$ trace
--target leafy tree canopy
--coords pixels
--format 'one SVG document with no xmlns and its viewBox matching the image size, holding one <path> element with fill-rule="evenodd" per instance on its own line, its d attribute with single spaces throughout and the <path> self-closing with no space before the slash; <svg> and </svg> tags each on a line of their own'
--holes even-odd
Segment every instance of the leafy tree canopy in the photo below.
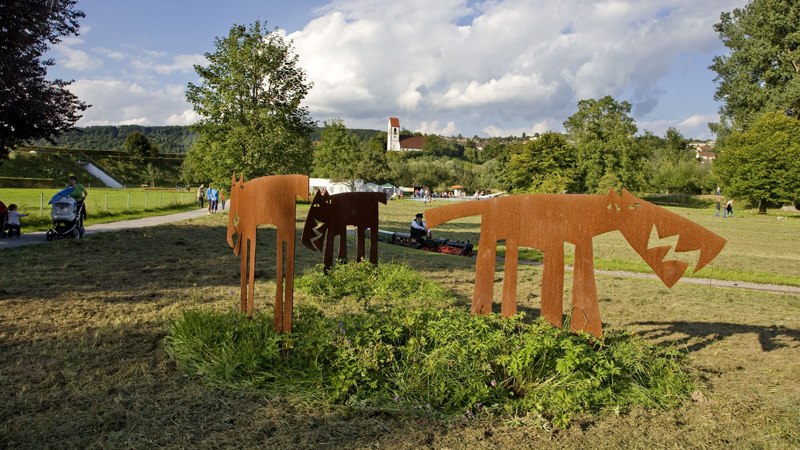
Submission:
<svg viewBox="0 0 800 450">
<path fill-rule="evenodd" d="M 592 99 L 578 101 L 578 111 L 564 122 L 565 129 L 576 148 L 576 159 L 577 171 L 583 192 L 605 193 L 610 188 L 626 188 L 633 191 L 645 189 L 646 185 L 648 166 L 647 161 L 648 155 L 647 148 L 637 145 L 634 135 L 637 131 L 637 126 L 630 115 L 631 105 L 626 101 L 618 102 L 609 95 L 599 100 Z"/>
<path fill-rule="evenodd" d="M 713 168 L 717 174 L 727 194 L 738 198 L 742 198 L 759 205 L 759 213 L 766 213 L 767 203 L 786 203 L 794 201 L 800 194 L 800 121 L 779 112 L 769 112 L 758 116 L 748 129 L 731 133 L 720 151 Z"/>
<path fill-rule="evenodd" d="M 576 187 L 574 182 L 576 169 L 574 150 L 561 133 L 549 132 L 541 135 L 538 139 L 519 144 L 511 144 L 512 152 L 507 167 L 506 182 L 507 188 L 515 192 L 552 193 L 560 193 L 570 191 L 574 191 Z"/>
<path fill-rule="evenodd" d="M 125 139 L 124 147 L 131 155 L 141 158 L 147 156 L 154 156 L 158 154 L 158 150 L 141 131 L 135 131 L 127 135 Z"/>
<path fill-rule="evenodd" d="M 72 128 L 88 106 L 67 90 L 68 81 L 46 79 L 47 67 L 54 65 L 53 59 L 42 59 L 50 45 L 56 44 L 65 36 L 78 35 L 78 19 L 84 17 L 84 13 L 75 9 L 76 0 L 17 0 L 0 2 L 0 81 L 0 159 L 6 158 L 10 149 L 33 139 L 50 138 Z"/>
<path fill-rule="evenodd" d="M 188 83 L 187 99 L 203 119 L 193 127 L 200 136 L 188 153 L 185 166 L 190 178 L 197 180 L 210 179 L 217 182 L 228 183 L 232 172 L 244 174 L 249 178 L 275 174 L 310 173 L 312 152 L 309 136 L 314 126 L 307 109 L 301 105 L 311 86 L 306 80 L 305 74 L 298 66 L 298 57 L 277 31 L 266 31 L 266 25 L 258 21 L 249 26 L 233 25 L 227 37 L 215 39 L 216 51 L 205 55 L 210 64 L 205 67 L 196 64 L 195 69 L 201 79 L 201 84 Z"/>
<path fill-rule="evenodd" d="M 731 12 L 723 12 L 715 28 L 730 54 L 715 57 L 710 68 L 718 74 L 715 79 L 719 84 L 714 97 L 722 103 L 720 112 L 724 120 L 731 120 L 735 129 L 743 129 L 763 110 L 783 111 L 795 118 L 800 118 L 800 4 L 795 0 L 753 0 L 746 7 L 735 9 Z"/>
</svg>

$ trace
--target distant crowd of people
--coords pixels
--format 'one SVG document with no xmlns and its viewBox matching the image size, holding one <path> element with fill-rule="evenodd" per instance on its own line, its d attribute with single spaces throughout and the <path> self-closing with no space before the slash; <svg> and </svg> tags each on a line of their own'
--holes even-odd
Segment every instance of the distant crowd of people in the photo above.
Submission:
<svg viewBox="0 0 800 450">
<path fill-rule="evenodd" d="M 207 205 L 208 214 L 213 214 L 217 212 L 220 207 L 224 212 L 225 208 L 225 195 L 223 190 L 219 190 L 214 187 L 212 183 L 210 183 L 207 189 L 203 183 L 199 186 L 196 194 L 199 208 L 203 208 L 207 200 L 208 207 Z"/>
</svg>

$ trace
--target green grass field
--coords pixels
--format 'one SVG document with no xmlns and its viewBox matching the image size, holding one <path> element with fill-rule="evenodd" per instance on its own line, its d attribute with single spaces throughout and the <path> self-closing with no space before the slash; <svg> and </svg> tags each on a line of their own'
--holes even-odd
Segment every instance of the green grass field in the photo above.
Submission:
<svg viewBox="0 0 800 450">
<path fill-rule="evenodd" d="M 227 215 L 218 214 L 166 226 L 92 235 L 85 238 L 3 250 L 4 267 L 0 278 L 0 448 L 537 448 L 762 448 L 800 448 L 800 296 L 679 283 L 670 290 L 659 281 L 598 274 L 596 280 L 604 329 L 627 330 L 653 344 L 675 346 L 687 355 L 687 368 L 697 391 L 679 407 L 667 410 L 643 408 L 576 417 L 570 428 L 551 430 L 535 414 L 515 417 L 483 415 L 443 418 L 426 413 L 324 405 L 312 398 L 266 394 L 256 389 L 232 389 L 209 386 L 200 378 L 188 377 L 165 352 L 163 339 L 185 311 L 231 311 L 239 307 L 239 262 L 225 241 Z M 800 217 L 776 213 L 764 216 L 738 210 L 734 219 L 714 218 L 712 209 L 670 208 L 728 239 L 726 248 L 701 275 L 737 274 L 755 279 L 773 278 L 788 284 L 797 278 Z M 454 307 L 469 310 L 476 259 L 430 253 L 380 243 L 380 262 L 401 262 L 452 293 Z M 267 225 L 259 230 L 256 270 L 256 310 L 270 311 L 275 287 L 275 231 Z M 597 266 L 639 267 L 643 264 L 617 233 L 595 239 Z M 538 317 L 541 265 L 519 265 L 517 297 L 519 309 L 532 318 Z M 380 227 L 392 231 L 406 231 L 415 212 L 424 210 L 423 204 L 404 200 L 380 207 Z M 298 274 L 321 263 L 322 256 L 298 244 L 308 205 L 298 205 L 296 270 Z M 433 230 L 435 235 L 478 241 L 478 219 L 468 219 Z M 503 276 L 502 263 L 495 273 L 495 308 L 499 308 Z M 572 276 L 566 272 L 564 312 L 569 312 Z M 298 292 L 294 298 L 297 306 L 316 302 Z M 425 304 L 426 292 L 417 292 L 413 301 Z M 349 256 L 355 254 L 351 237 Z"/>
<path fill-rule="evenodd" d="M 197 206 L 195 193 L 183 190 L 179 191 L 172 189 L 157 190 L 89 188 L 89 195 L 86 200 L 88 216 L 86 224 L 103 223 L 145 217 L 189 210 Z M 7 205 L 14 203 L 18 205 L 18 211 L 30 215 L 21 219 L 23 232 L 30 231 L 44 231 L 52 226 L 49 201 L 60 189 L 33 189 L 5 188 L 0 191 L 0 200 Z"/>
</svg>

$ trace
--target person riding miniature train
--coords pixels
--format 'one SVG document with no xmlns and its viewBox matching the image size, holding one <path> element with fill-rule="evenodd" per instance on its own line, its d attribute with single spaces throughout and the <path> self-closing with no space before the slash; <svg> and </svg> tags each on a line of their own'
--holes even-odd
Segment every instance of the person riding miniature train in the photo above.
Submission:
<svg viewBox="0 0 800 450">
<path fill-rule="evenodd" d="M 414 220 L 410 223 L 410 232 L 411 238 L 416 240 L 418 244 L 418 248 L 422 248 L 426 246 L 426 239 L 430 239 L 431 234 L 423 220 L 423 213 L 417 213 Z"/>
</svg>

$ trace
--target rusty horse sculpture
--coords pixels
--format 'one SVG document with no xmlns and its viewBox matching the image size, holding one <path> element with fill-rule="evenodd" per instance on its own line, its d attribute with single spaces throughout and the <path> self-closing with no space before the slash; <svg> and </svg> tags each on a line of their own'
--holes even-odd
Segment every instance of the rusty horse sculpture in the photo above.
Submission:
<svg viewBox="0 0 800 450">
<path fill-rule="evenodd" d="M 518 246 L 539 248 L 544 254 L 541 301 L 542 316 L 555 326 L 561 328 L 564 275 L 564 243 L 569 242 L 575 245 L 575 257 L 571 322 L 571 331 L 587 331 L 600 339 L 602 331 L 594 274 L 592 237 L 618 229 L 631 246 L 647 263 L 668 287 L 672 287 L 684 273 L 689 263 L 677 260 L 663 260 L 672 247 L 668 246 L 647 247 L 654 227 L 660 239 L 678 235 L 675 252 L 700 251 L 694 271 L 698 271 L 716 257 L 726 243 L 725 239 L 683 217 L 635 197 L 625 190 L 620 196 L 613 190 L 607 195 L 558 195 L 542 194 L 518 195 L 445 206 L 427 210 L 426 217 L 430 228 L 451 220 L 468 216 L 481 215 L 480 244 L 476 266 L 476 276 L 471 311 L 477 314 L 487 314 L 491 311 L 497 240 L 506 240 L 506 252 L 501 313 L 507 317 L 516 313 L 516 297 Z"/>
<path fill-rule="evenodd" d="M 280 175 L 261 177 L 245 182 L 241 179 L 237 181 L 234 173 L 230 194 L 230 203 L 227 233 L 227 240 L 234 253 L 241 258 L 241 310 L 252 317 L 254 298 L 254 281 L 257 225 L 270 224 L 277 226 L 277 235 L 275 313 L 275 327 L 280 332 L 290 332 L 292 321 L 294 264 L 295 254 L 295 233 L 296 201 L 297 195 L 308 201 L 308 177 L 304 175 Z M 284 247 L 286 268 L 284 276 Z M 234 244 L 234 233 L 237 237 Z"/>
<path fill-rule="evenodd" d="M 326 272 L 331 268 L 333 261 L 333 250 L 335 238 L 339 237 L 339 248 L 338 259 L 342 261 L 347 259 L 346 226 L 352 225 L 357 227 L 357 262 L 365 259 L 365 246 L 366 230 L 370 229 L 370 262 L 374 264 L 378 263 L 378 203 L 387 203 L 386 194 L 382 192 L 358 192 L 342 193 L 331 195 L 323 190 L 317 192 L 314 197 L 308 214 L 301 239 L 302 244 L 312 250 L 324 252 L 324 268 Z"/>
</svg>

